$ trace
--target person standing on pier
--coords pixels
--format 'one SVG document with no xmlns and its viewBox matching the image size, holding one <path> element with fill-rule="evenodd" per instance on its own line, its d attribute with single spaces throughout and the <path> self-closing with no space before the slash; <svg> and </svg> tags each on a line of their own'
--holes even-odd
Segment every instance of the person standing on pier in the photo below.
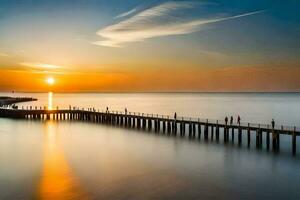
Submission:
<svg viewBox="0 0 300 200">
<path fill-rule="evenodd" d="M 106 109 L 106 113 L 109 113 L 109 108 L 107 107 Z"/>
<path fill-rule="evenodd" d="M 271 122 L 272 128 L 273 130 L 275 127 L 275 122 L 273 118 Z"/>
<path fill-rule="evenodd" d="M 127 108 L 125 108 L 125 115 L 127 115 Z"/>
<path fill-rule="evenodd" d="M 240 123 L 241 119 L 239 115 L 238 114 L 237 121 L 238 125 L 240 125 Z"/>
<path fill-rule="evenodd" d="M 230 125 L 234 124 L 233 123 L 233 116 L 231 116 L 230 119 Z"/>
<path fill-rule="evenodd" d="M 225 119 L 225 123 L 227 126 L 228 121 L 228 117 L 226 115 Z"/>
<path fill-rule="evenodd" d="M 177 113 L 175 112 L 174 117 L 175 121 L 177 118 Z"/>
</svg>

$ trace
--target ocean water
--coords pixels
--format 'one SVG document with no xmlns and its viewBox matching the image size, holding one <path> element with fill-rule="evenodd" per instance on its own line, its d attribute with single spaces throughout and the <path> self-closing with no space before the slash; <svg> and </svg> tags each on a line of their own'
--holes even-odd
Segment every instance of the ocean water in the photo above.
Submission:
<svg viewBox="0 0 300 200">
<path fill-rule="evenodd" d="M 22 120 L 0 119 L 0 199 L 126 199 L 130 200 L 151 199 L 300 199 L 300 144 L 297 139 L 298 151 L 297 157 L 291 156 L 291 138 L 287 136 L 281 138 L 281 149 L 279 153 L 268 152 L 264 146 L 262 150 L 255 149 L 255 144 L 253 139 L 251 148 L 247 148 L 245 143 L 240 147 L 235 143 L 224 144 L 221 139 L 219 143 L 212 141 L 194 140 L 99 124 L 67 121 L 60 122 L 50 121 L 43 122 Z M 300 126 L 300 94 L 283 94 L 279 93 L 267 94 L 249 94 L 237 93 L 233 94 L 219 93 L 211 94 L 205 93 L 173 94 L 94 94 L 90 93 L 74 94 L 53 93 L 13 94 L 0 93 L 0 95 L 21 96 L 29 96 L 38 98 L 38 102 L 31 102 L 20 104 L 20 106 L 46 106 L 50 108 L 68 108 L 69 105 L 78 107 L 115 110 L 122 111 L 126 108 L 131 112 L 137 112 L 172 115 L 176 112 L 180 116 L 214 119 L 222 119 L 226 116 L 241 116 L 243 122 L 261 123 L 269 124 L 272 118 L 279 124 L 294 126 Z"/>
</svg>

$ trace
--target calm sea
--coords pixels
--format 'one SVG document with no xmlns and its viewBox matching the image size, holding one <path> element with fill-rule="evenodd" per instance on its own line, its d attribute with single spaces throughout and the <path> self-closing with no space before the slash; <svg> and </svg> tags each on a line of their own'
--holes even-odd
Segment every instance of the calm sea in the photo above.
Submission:
<svg viewBox="0 0 300 200">
<path fill-rule="evenodd" d="M 298 139 L 298 154 L 295 158 L 291 154 L 291 137 L 281 137 L 281 152 L 277 154 L 267 152 L 264 145 L 263 150 L 256 150 L 252 141 L 252 146 L 249 150 L 245 144 L 240 147 L 235 143 L 223 144 L 222 140 L 218 143 L 211 141 L 207 142 L 163 135 L 121 128 L 98 124 L 66 121 L 62 122 L 47 121 L 47 122 L 4 119 L 0 119 L 0 200 L 43 199 L 126 199 L 130 200 L 159 199 L 281 199 L 300 199 L 300 140 Z M 209 94 L 205 93 L 197 94 L 102 94 L 84 93 L 80 94 L 42 93 L 10 94 L 0 93 L 0 95 L 37 97 L 40 101 L 21 104 L 19 106 L 46 106 L 52 108 L 67 108 L 72 106 L 105 110 L 107 106 L 111 110 L 124 111 L 125 107 L 130 111 L 156 114 L 173 115 L 175 111 L 180 116 L 195 117 L 213 119 L 222 119 L 226 116 L 241 116 L 243 122 L 262 123 L 269 124 L 273 117 L 277 124 L 300 126 L 300 94 L 255 94 L 227 94 L 221 93 Z"/>
</svg>

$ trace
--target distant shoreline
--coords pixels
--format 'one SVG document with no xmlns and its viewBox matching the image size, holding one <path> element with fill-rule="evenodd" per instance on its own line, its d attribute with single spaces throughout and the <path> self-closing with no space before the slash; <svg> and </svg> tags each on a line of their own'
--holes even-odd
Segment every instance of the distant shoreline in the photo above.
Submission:
<svg viewBox="0 0 300 200">
<path fill-rule="evenodd" d="M 0 96 L 0 106 L 3 106 L 19 103 L 33 101 L 37 101 L 37 99 L 36 98 L 28 97 L 14 97 L 4 96 Z"/>
</svg>

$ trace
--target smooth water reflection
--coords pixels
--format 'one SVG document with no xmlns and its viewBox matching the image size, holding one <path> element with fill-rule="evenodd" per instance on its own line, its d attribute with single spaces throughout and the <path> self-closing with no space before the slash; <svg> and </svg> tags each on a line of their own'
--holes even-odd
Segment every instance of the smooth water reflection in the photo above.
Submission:
<svg viewBox="0 0 300 200">
<path fill-rule="evenodd" d="M 48 121 L 45 125 L 45 139 L 43 160 L 43 165 L 41 175 L 41 179 L 39 183 L 38 190 L 38 199 L 46 200 L 59 199 L 72 199 L 76 198 L 81 199 L 86 199 L 86 196 L 83 191 L 77 179 L 74 175 L 65 157 L 61 144 L 60 136 L 55 129 L 56 129 L 56 125 L 53 121 Z"/>
<path fill-rule="evenodd" d="M 288 152 L 277 155 L 264 151 L 259 151 L 231 145 L 218 144 L 214 142 L 194 141 L 113 127 L 86 123 L 60 122 L 62 123 L 49 122 L 5 120 L 0 118 L 0 163 L 0 199 L 125 199 L 207 199 L 286 199 L 300 199 L 300 193 L 298 187 L 300 182 L 299 157 L 294 158 Z"/>
<path fill-rule="evenodd" d="M 48 92 L 48 110 L 53 110 L 53 92 Z"/>
<path fill-rule="evenodd" d="M 60 122 L 49 121 L 45 122 L 36 121 L 0 119 L 0 200 L 17 199 L 126 199 L 130 200 L 157 199 L 288 199 L 300 199 L 299 185 L 300 181 L 300 157 L 291 157 L 290 146 L 290 137 L 281 137 L 281 154 L 275 154 L 262 150 L 256 150 L 254 140 L 251 150 L 244 145 L 240 147 L 236 144 L 223 144 L 221 138 L 220 143 L 199 141 L 158 135 L 153 133 L 114 127 L 98 124 L 66 121 Z M 178 109 L 180 113 L 196 115 L 200 113 L 217 118 L 225 113 L 238 107 L 237 111 L 250 119 L 258 118 L 267 121 L 269 116 L 275 115 L 279 119 L 299 121 L 298 115 L 300 104 L 299 95 L 268 96 L 218 95 L 174 95 L 118 94 L 93 95 L 83 94 L 52 94 L 52 98 L 47 94 L 36 94 L 41 96 L 41 101 L 34 102 L 35 105 L 46 105 L 51 98 L 53 105 L 60 105 L 68 107 L 69 103 L 73 105 L 98 105 L 103 106 L 109 103 L 116 109 L 121 109 L 126 104 L 130 110 L 142 110 L 146 112 L 154 112 L 171 113 Z M 298 151 L 300 142 L 298 138 Z"/>
</svg>

